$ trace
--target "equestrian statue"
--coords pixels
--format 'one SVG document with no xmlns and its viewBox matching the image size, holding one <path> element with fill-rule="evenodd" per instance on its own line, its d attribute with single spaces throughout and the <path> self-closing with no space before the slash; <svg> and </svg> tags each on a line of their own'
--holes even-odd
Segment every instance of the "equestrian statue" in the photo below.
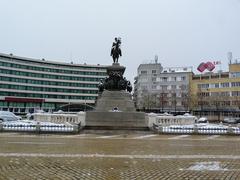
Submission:
<svg viewBox="0 0 240 180">
<path fill-rule="evenodd" d="M 112 45 L 111 52 L 110 56 L 111 55 L 113 59 L 114 64 L 115 63 L 118 63 L 119 56 L 122 56 L 122 53 L 120 48 L 121 42 L 121 38 L 115 38 L 115 40 Z"/>
<path fill-rule="evenodd" d="M 121 50 L 120 48 L 121 42 L 121 38 L 115 38 L 115 40 L 112 45 L 111 51 L 111 55 L 113 59 L 113 65 L 107 67 L 107 71 L 108 77 L 107 77 L 103 80 L 100 81 L 98 86 L 99 92 L 99 94 L 102 94 L 104 90 L 114 91 L 119 90 L 117 91 L 125 90 L 131 93 L 132 89 L 131 83 L 124 77 L 123 76 L 125 69 L 125 67 L 121 66 L 120 65 L 118 62 L 119 57 L 122 56 Z"/>
</svg>

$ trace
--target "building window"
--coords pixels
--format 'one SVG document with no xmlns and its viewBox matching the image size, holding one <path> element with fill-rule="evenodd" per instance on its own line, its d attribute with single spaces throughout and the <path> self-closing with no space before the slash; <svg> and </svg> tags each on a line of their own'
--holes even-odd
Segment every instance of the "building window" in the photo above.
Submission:
<svg viewBox="0 0 240 180">
<path fill-rule="evenodd" d="M 211 92 L 211 96 L 214 97 L 218 97 L 220 95 L 219 92 Z"/>
<path fill-rule="evenodd" d="M 161 88 L 163 90 L 167 90 L 168 86 L 166 85 L 162 85 Z"/>
<path fill-rule="evenodd" d="M 232 96 L 240 96 L 240 91 L 232 91 Z"/>
<path fill-rule="evenodd" d="M 200 97 L 208 97 L 209 96 L 209 92 L 200 92 L 202 93 L 198 93 Z"/>
<path fill-rule="evenodd" d="M 171 81 L 177 81 L 177 78 L 175 77 L 170 78 L 173 80 Z"/>
<path fill-rule="evenodd" d="M 236 101 L 232 101 L 232 105 L 240 107 L 240 101 L 238 100 L 234 100 Z"/>
<path fill-rule="evenodd" d="M 141 71 L 141 74 L 147 74 L 147 71 Z"/>
<path fill-rule="evenodd" d="M 221 86 L 222 88 L 229 87 L 229 83 L 227 82 L 225 83 L 221 83 Z"/>
<path fill-rule="evenodd" d="M 220 95 L 223 96 L 230 96 L 230 92 L 221 92 Z"/>
<path fill-rule="evenodd" d="M 152 74 L 156 74 L 156 70 L 152 70 Z"/>
<path fill-rule="evenodd" d="M 219 88 L 219 83 L 215 83 L 214 86 L 214 88 Z"/>
<path fill-rule="evenodd" d="M 156 77 L 154 77 L 153 76 L 152 81 L 156 82 Z"/>
<path fill-rule="evenodd" d="M 231 102 L 230 104 L 230 101 L 223 101 L 222 104 L 222 106 L 230 106 Z"/>
<path fill-rule="evenodd" d="M 181 97 L 181 93 L 179 92 L 177 92 L 176 95 L 177 97 Z"/>
<path fill-rule="evenodd" d="M 161 78 L 163 82 L 167 82 L 168 81 L 168 77 L 163 77 Z"/>
<path fill-rule="evenodd" d="M 231 85 L 233 87 L 239 87 L 240 86 L 240 82 L 232 82 Z"/>
<path fill-rule="evenodd" d="M 176 85 L 171 85 L 171 89 L 174 90 L 176 89 Z"/>
<path fill-rule="evenodd" d="M 181 81 L 186 81 L 186 77 L 184 76 L 182 76 L 181 79 Z"/>
<path fill-rule="evenodd" d="M 240 77 L 240 72 L 234 72 L 230 73 L 230 78 L 236 78 Z"/>
<path fill-rule="evenodd" d="M 201 89 L 205 89 L 209 88 L 209 84 L 198 84 L 198 88 Z"/>
<path fill-rule="evenodd" d="M 177 77 L 177 81 L 181 81 L 181 77 Z"/>
</svg>

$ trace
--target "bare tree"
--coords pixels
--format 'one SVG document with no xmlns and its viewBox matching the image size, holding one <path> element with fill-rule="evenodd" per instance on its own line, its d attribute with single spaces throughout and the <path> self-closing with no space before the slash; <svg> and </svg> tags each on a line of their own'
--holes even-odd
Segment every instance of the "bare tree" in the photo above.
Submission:
<svg viewBox="0 0 240 180">
<path fill-rule="evenodd" d="M 147 108 L 148 109 L 152 109 L 150 108 L 156 107 L 156 95 L 152 94 L 154 93 L 147 92 L 144 94 L 143 101 L 143 107 Z"/>
<path fill-rule="evenodd" d="M 167 95 L 168 93 L 163 90 L 162 90 L 159 95 L 159 99 L 161 111 L 163 112 L 166 107 L 168 100 Z"/>
<path fill-rule="evenodd" d="M 174 90 L 171 94 L 171 103 L 173 110 L 174 108 L 174 110 L 176 114 L 177 104 L 177 98 L 176 93 Z"/>
<path fill-rule="evenodd" d="M 199 111 L 200 109 L 200 116 L 202 116 L 202 113 L 204 109 L 205 109 L 205 110 L 209 108 L 209 94 L 208 90 L 204 91 L 203 92 L 201 88 L 199 88 L 197 93 L 196 96 L 196 104 L 197 102 L 196 107 Z"/>
<path fill-rule="evenodd" d="M 182 104 L 185 111 L 187 110 L 188 112 L 191 108 L 191 95 L 188 93 L 182 93 Z"/>
</svg>

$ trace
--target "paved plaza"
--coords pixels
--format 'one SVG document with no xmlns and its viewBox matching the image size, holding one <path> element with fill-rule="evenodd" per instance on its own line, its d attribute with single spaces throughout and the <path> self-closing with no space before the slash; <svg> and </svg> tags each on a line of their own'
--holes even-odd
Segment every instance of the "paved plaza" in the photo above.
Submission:
<svg viewBox="0 0 240 180">
<path fill-rule="evenodd" d="M 207 135 L 203 136 L 191 135 L 161 135 L 143 132 L 129 132 L 125 131 L 105 132 L 95 132 L 86 132 L 76 135 L 42 135 L 11 133 L 0 133 L 0 179 L 70 179 L 114 179 L 130 179 L 195 179 L 240 179 L 240 138 L 237 136 L 231 136 Z"/>
</svg>

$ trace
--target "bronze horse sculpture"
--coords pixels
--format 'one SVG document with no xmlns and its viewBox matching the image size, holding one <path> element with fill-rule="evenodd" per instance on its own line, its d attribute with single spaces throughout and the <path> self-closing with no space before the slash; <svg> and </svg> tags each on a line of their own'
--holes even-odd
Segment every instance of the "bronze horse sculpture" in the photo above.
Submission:
<svg viewBox="0 0 240 180">
<path fill-rule="evenodd" d="M 116 90 L 120 91 L 122 90 L 126 90 L 130 93 L 132 91 L 132 87 L 130 81 L 127 81 L 127 80 L 123 75 L 125 68 L 126 67 L 120 66 L 120 64 L 118 62 L 119 57 L 122 56 L 121 50 L 120 47 L 121 43 L 121 39 L 119 38 L 115 38 L 115 40 L 112 45 L 111 51 L 111 55 L 113 59 L 113 65 L 108 67 L 107 73 L 109 77 L 107 77 L 103 80 L 100 80 L 98 87 L 99 90 L 99 94 L 101 94 L 105 91 L 104 90 L 114 91 Z"/>
<path fill-rule="evenodd" d="M 123 56 L 122 55 L 120 47 L 121 43 L 121 39 L 119 38 L 115 38 L 115 43 L 114 41 L 112 47 L 111 51 L 111 55 L 113 59 L 114 64 L 115 63 L 118 63 L 119 56 Z"/>
</svg>

